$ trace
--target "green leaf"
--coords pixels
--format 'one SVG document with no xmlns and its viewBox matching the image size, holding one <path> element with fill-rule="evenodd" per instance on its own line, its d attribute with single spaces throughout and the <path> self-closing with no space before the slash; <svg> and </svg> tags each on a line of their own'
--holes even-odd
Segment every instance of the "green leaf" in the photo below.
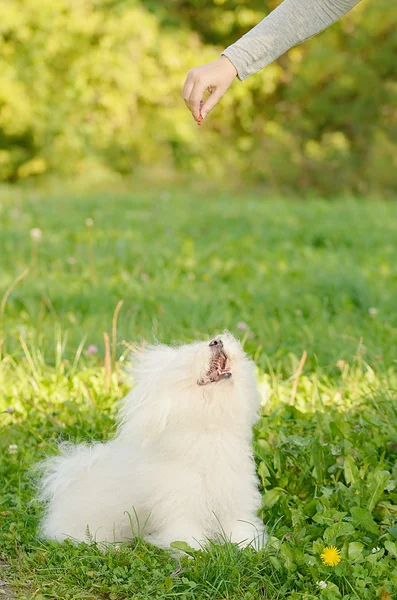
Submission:
<svg viewBox="0 0 397 600">
<path fill-rule="evenodd" d="M 261 461 L 258 468 L 258 475 L 260 476 L 263 486 L 267 486 L 269 482 L 268 479 L 270 476 L 270 472 L 265 462 Z"/>
<path fill-rule="evenodd" d="M 349 454 L 344 461 L 344 475 L 347 486 L 356 483 L 359 479 L 359 473 L 356 465 L 353 458 Z"/>
<path fill-rule="evenodd" d="M 318 440 L 314 440 L 312 447 L 312 459 L 314 468 L 313 475 L 317 481 L 321 482 L 324 478 L 324 454 L 323 449 L 321 445 Z"/>
<path fill-rule="evenodd" d="M 371 476 L 370 483 L 368 487 L 369 495 L 367 507 L 370 513 L 375 507 L 380 499 L 389 482 L 390 478 L 390 473 L 385 470 L 381 470 L 376 472 Z"/>
<path fill-rule="evenodd" d="M 288 544 L 284 542 L 281 546 L 280 553 L 281 557 L 284 561 L 284 564 L 287 570 L 291 571 L 295 571 L 297 567 L 295 563 L 295 558 L 294 553 L 292 549 Z"/>
<path fill-rule="evenodd" d="M 281 488 L 274 488 L 265 493 L 265 494 L 263 498 L 263 506 L 267 508 L 270 508 L 276 504 L 280 497 L 285 491 Z"/>
<path fill-rule="evenodd" d="M 169 545 L 173 548 L 177 549 L 186 553 L 192 556 L 195 554 L 196 550 L 189 546 L 186 542 L 182 541 L 174 541 Z"/>
<path fill-rule="evenodd" d="M 282 568 L 281 562 L 274 556 L 269 556 L 269 560 L 273 566 L 274 566 L 276 570 L 281 570 Z"/>
<path fill-rule="evenodd" d="M 186 577 L 182 577 L 181 581 L 186 585 L 187 585 L 191 588 L 193 588 L 197 586 L 197 583 L 191 580 Z"/>
<path fill-rule="evenodd" d="M 265 460 L 267 456 L 270 451 L 269 444 L 266 440 L 260 439 L 257 440 L 253 442 L 255 443 L 253 444 L 255 455 L 262 460 Z"/>
<path fill-rule="evenodd" d="M 366 509 L 358 507 L 354 507 L 351 509 L 351 513 L 354 520 L 359 524 L 366 530 L 371 533 L 378 535 L 379 531 L 378 526 L 369 511 Z"/>
<path fill-rule="evenodd" d="M 328 587 L 323 590 L 321 590 L 321 597 L 334 600 L 336 598 L 340 598 L 341 594 L 338 587 L 333 583 L 329 581 L 327 582 L 327 586 Z"/>
<path fill-rule="evenodd" d="M 397 523 L 387 530 L 396 540 L 397 538 Z"/>
<path fill-rule="evenodd" d="M 341 523 L 336 523 L 330 527 L 325 530 L 323 537 L 325 542 L 329 544 L 335 540 L 340 537 L 344 537 L 350 535 L 354 533 L 354 528 L 352 524 L 350 523 L 339 522 Z"/>
<path fill-rule="evenodd" d="M 384 543 L 386 549 L 389 553 L 390 554 L 396 558 L 397 558 L 397 544 L 389 540 Z"/>
<path fill-rule="evenodd" d="M 164 581 L 164 585 L 167 591 L 173 588 L 173 582 L 171 577 L 169 576 L 167 576 Z"/>
<path fill-rule="evenodd" d="M 359 542 L 350 542 L 348 548 L 348 559 L 354 561 L 362 554 L 362 551 L 365 545 Z"/>
</svg>

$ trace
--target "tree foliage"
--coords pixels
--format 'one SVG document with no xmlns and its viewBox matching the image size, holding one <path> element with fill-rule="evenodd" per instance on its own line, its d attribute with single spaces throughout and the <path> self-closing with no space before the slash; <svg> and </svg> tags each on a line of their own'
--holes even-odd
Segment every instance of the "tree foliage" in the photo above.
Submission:
<svg viewBox="0 0 397 600">
<path fill-rule="evenodd" d="M 181 87 L 189 68 L 218 57 L 220 51 L 259 20 L 278 3 L 255 0 L 166 0 L 162 3 L 144 0 L 3 0 L 0 27 L 0 180 L 13 181 L 47 173 L 72 174 L 99 168 L 128 175 L 139 166 L 159 166 L 168 171 L 179 170 L 212 176 L 233 172 L 235 177 L 296 189 L 315 188 L 325 193 L 349 189 L 364 192 L 397 189 L 397 83 L 397 14 L 390 0 L 359 4 L 350 14 L 323 34 L 296 48 L 258 74 L 241 83 L 237 81 L 199 131 L 181 100 Z"/>
</svg>

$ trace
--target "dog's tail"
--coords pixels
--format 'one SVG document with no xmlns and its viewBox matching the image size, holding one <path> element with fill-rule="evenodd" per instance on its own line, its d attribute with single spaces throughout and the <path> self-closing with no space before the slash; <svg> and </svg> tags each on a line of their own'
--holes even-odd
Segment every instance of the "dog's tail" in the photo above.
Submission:
<svg viewBox="0 0 397 600">
<path fill-rule="evenodd" d="M 90 469 L 102 456 L 104 449 L 104 445 L 100 443 L 89 445 L 76 445 L 66 442 L 59 444 L 59 455 L 47 458 L 39 463 L 35 469 L 37 487 L 36 500 L 45 503 L 45 512 L 38 531 L 39 536 L 54 539 L 61 539 L 67 536 L 60 534 L 54 526 L 54 522 L 60 519 L 59 514 L 67 496 L 74 497 L 71 488 L 75 485 L 80 486 L 84 482 Z"/>
<path fill-rule="evenodd" d="M 35 472 L 38 478 L 38 484 L 37 499 L 42 502 L 48 502 L 56 495 L 64 492 L 73 478 L 72 464 L 80 450 L 81 446 L 76 446 L 68 442 L 63 442 L 58 447 L 59 451 L 59 455 L 46 458 L 37 464 L 35 468 Z"/>
<path fill-rule="evenodd" d="M 42 502 L 49 502 L 56 496 L 61 495 L 75 482 L 81 479 L 82 471 L 88 471 L 100 458 L 104 448 L 104 444 L 96 443 L 91 445 L 81 444 L 77 445 L 67 442 L 62 442 L 59 446 L 59 455 L 47 458 L 38 464 L 36 470 L 39 476 L 37 499 Z"/>
</svg>

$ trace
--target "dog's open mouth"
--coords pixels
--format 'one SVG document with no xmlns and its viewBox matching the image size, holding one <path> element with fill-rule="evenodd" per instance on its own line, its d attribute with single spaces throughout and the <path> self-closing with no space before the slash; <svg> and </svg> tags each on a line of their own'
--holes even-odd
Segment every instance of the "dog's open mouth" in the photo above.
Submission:
<svg viewBox="0 0 397 600">
<path fill-rule="evenodd" d="M 233 376 L 232 375 L 229 364 L 228 358 L 223 348 L 223 342 L 219 339 L 215 339 L 208 345 L 211 347 L 212 353 L 209 368 L 205 376 L 196 382 L 201 386 L 227 379 Z"/>
</svg>

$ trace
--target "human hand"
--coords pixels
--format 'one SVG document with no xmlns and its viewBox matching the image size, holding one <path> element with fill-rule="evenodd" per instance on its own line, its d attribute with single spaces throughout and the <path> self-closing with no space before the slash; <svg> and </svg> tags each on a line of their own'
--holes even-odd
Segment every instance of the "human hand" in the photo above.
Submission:
<svg viewBox="0 0 397 600">
<path fill-rule="evenodd" d="M 237 74 L 237 71 L 232 63 L 224 56 L 222 56 L 213 62 L 193 69 L 189 72 L 184 84 L 182 95 L 195 120 L 200 124 L 207 115 L 223 96 L 231 85 Z M 204 103 L 203 98 L 205 91 L 209 91 L 210 95 Z"/>
</svg>

